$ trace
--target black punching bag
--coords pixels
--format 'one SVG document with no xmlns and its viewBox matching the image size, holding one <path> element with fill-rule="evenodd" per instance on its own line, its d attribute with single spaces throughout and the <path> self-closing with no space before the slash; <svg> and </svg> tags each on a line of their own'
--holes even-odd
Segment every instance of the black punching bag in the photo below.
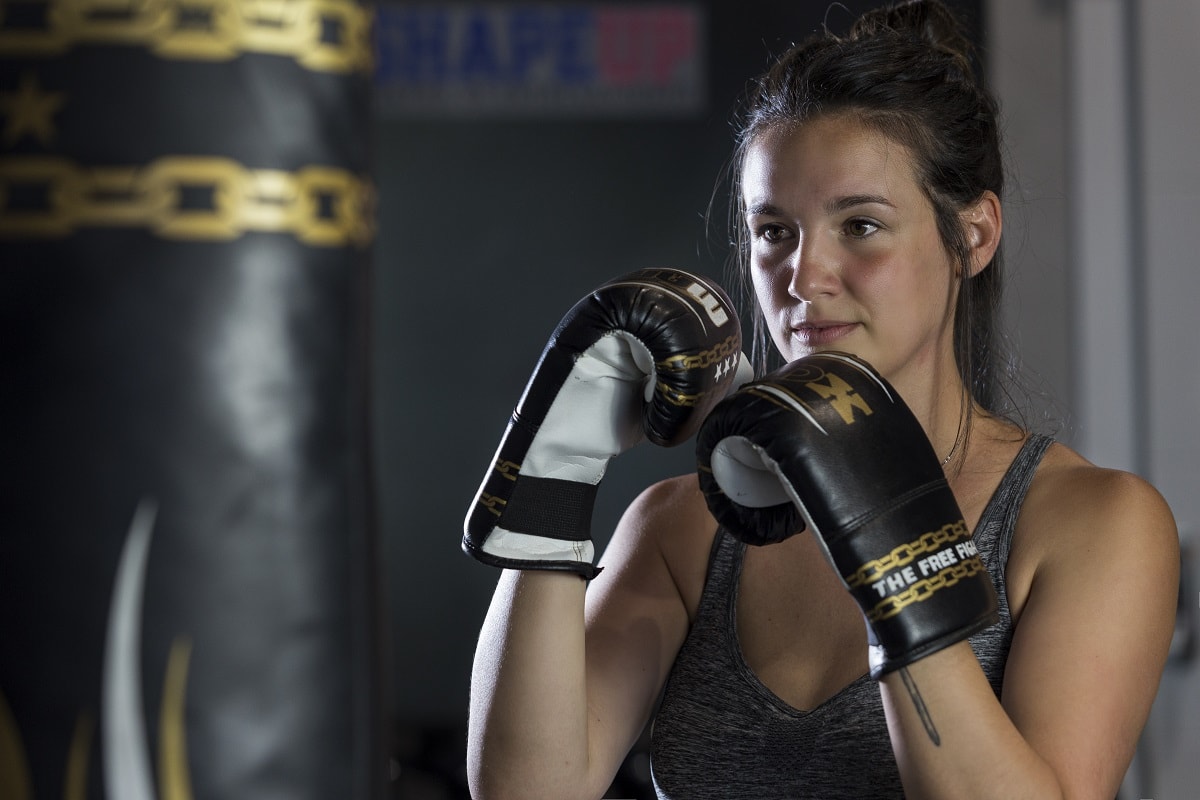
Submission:
<svg viewBox="0 0 1200 800">
<path fill-rule="evenodd" d="M 386 782 L 376 546 L 367 453 L 367 279 L 373 224 L 368 152 L 372 9 L 351 0 L 75 0 L 57 3 L 18 0 L 0 5 L 0 663 L 0 797 L 4 800 L 320 800 L 382 797 Z"/>
</svg>

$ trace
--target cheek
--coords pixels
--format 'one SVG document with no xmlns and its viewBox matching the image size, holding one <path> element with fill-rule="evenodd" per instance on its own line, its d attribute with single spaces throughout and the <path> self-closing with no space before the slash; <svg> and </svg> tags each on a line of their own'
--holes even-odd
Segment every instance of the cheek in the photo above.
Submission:
<svg viewBox="0 0 1200 800">
<path fill-rule="evenodd" d="M 766 323 L 766 329 L 775 345 L 789 361 L 792 357 L 788 350 L 788 338 L 782 326 L 781 320 L 788 305 L 786 284 L 781 287 L 777 272 L 751 267 L 750 278 L 762 316 Z"/>
<path fill-rule="evenodd" d="M 788 292 L 786 272 L 782 270 L 770 268 L 752 259 L 749 271 L 751 282 L 760 305 L 764 311 L 778 310 L 785 301 Z"/>
<path fill-rule="evenodd" d="M 922 260 L 923 268 L 919 273 L 920 277 L 919 282 L 926 297 L 931 316 L 940 319 L 945 316 L 953 305 L 957 283 L 955 276 L 955 267 L 950 258 L 938 242 L 937 246 L 927 248 L 925 256 Z"/>
<path fill-rule="evenodd" d="M 918 247 L 905 252 L 893 253 L 878 259 L 865 261 L 855 273 L 853 279 L 859 292 L 879 298 L 889 298 L 913 307 L 939 310 L 939 299 L 951 291 L 953 269 L 944 252 L 938 247 Z"/>
<path fill-rule="evenodd" d="M 750 276 L 752 285 L 760 306 L 764 311 L 768 311 L 773 305 L 770 282 L 765 273 L 760 269 L 752 265 L 750 268 Z"/>
<path fill-rule="evenodd" d="M 931 286 L 941 287 L 954 283 L 954 277 L 958 271 L 954 258 L 944 245 L 934 227 L 922 241 L 919 253 L 920 264 L 924 265 L 924 276 Z"/>
</svg>

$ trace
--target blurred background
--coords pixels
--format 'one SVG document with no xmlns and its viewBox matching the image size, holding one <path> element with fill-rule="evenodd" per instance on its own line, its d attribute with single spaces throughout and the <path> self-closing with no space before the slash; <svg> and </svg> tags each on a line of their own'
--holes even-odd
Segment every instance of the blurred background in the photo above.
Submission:
<svg viewBox="0 0 1200 800">
<path fill-rule="evenodd" d="M 0 316 L 5 370 L 0 594 L 0 798 L 385 797 L 426 800 L 467 798 L 464 753 L 468 683 L 474 644 L 497 574 L 460 553 L 462 521 L 513 408 L 550 332 L 570 305 L 604 280 L 639 267 L 673 266 L 727 280 L 726 170 L 734 113 L 748 81 L 789 45 L 826 25 L 838 31 L 874 2 L 318 2 L 172 3 L 0 1 Z M 1171 502 L 1186 549 L 1173 658 L 1120 799 L 1196 797 L 1200 784 L 1200 681 L 1194 657 L 1200 572 L 1190 555 L 1200 522 L 1200 362 L 1192 320 L 1200 289 L 1191 225 L 1200 214 L 1200 6 L 1193 0 L 961 0 L 986 72 L 1001 101 L 1010 173 L 1006 210 L 1007 326 L 1025 365 L 1028 419 L 1098 462 L 1145 475 Z M 601 488 L 593 528 L 601 549 L 624 507 L 649 482 L 694 468 L 689 444 L 668 451 L 644 446 L 615 460 Z M 131 179 L 102 169 L 135 162 L 165 169 L 183 186 L 173 202 L 198 219 L 166 225 L 161 207 L 130 211 Z M 608 797 L 651 797 L 648 758 L 632 752 Z M 229 175 L 252 201 L 239 229 L 223 212 Z M 144 619 L 141 648 L 117 622 L 119 609 Z M 79 201 L 81 164 L 99 201 Z M 64 209 L 73 225 L 47 222 L 42 206 Z"/>
<path fill-rule="evenodd" d="M 670 264 L 724 278 L 727 234 L 722 173 L 731 148 L 730 116 L 748 80 L 782 49 L 826 23 L 836 30 L 873 3 L 760 2 L 675 5 L 696 20 L 694 55 L 677 74 L 679 96 L 616 113 L 597 103 L 539 100 L 531 108 L 409 103 L 381 91 L 375 129 L 383 222 L 376 252 L 376 420 L 397 694 L 397 723 L 410 785 L 460 773 L 463 716 L 473 639 L 495 581 L 487 568 L 465 562 L 452 545 L 460 520 L 544 340 L 566 308 L 593 285 L 628 268 Z M 1192 307 L 1200 295 L 1187 219 L 1200 210 L 1200 163 L 1192 146 L 1200 112 L 1200 6 L 1190 0 L 997 0 L 956 4 L 975 28 L 987 73 L 1001 101 L 1010 168 L 1005 237 L 1009 276 L 1007 325 L 1025 364 L 1031 424 L 1060 436 L 1097 462 L 1131 469 L 1151 479 L 1168 498 L 1187 543 L 1196 534 L 1200 430 L 1192 418 L 1200 400 Z M 1189 655 L 1198 599 L 1192 565 L 1181 606 L 1179 647 L 1125 791 L 1128 798 L 1194 797 L 1200 786 L 1200 683 Z M 630 499 L 651 480 L 690 469 L 687 446 L 673 452 L 641 448 L 614 461 L 601 489 L 594 530 L 603 537 Z M 627 763 L 627 797 L 646 782 L 647 765 L 643 757 Z"/>
</svg>

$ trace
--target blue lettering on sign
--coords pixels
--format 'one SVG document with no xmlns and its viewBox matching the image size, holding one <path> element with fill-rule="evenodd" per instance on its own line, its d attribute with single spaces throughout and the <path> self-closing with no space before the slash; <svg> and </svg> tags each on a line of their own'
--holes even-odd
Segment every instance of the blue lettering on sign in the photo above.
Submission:
<svg viewBox="0 0 1200 800">
<path fill-rule="evenodd" d="M 482 12 L 476 11 L 467 16 L 465 27 L 465 42 L 462 48 L 461 67 L 462 78 L 468 79 L 494 77 L 498 72 L 498 58 L 495 48 L 492 29 L 487 18 Z"/>
<path fill-rule="evenodd" d="M 520 109 L 559 108 L 572 112 L 638 110 L 693 111 L 702 106 L 705 94 L 701 37 L 704 25 L 701 7 L 695 2 L 662 2 L 642 6 L 625 3 L 574 4 L 479 2 L 413 3 L 381 1 L 376 9 L 376 97 L 384 114 L 423 110 L 509 113 Z"/>
<path fill-rule="evenodd" d="M 587 8 L 517 7 L 503 14 L 502 9 L 479 6 L 456 9 L 381 5 L 376 12 L 377 59 L 376 80 L 385 83 L 406 83 L 421 84 L 495 82 L 521 83 L 529 81 L 574 84 L 595 81 L 595 14 Z"/>
<path fill-rule="evenodd" d="M 510 18 L 509 40 L 510 44 L 510 67 L 509 76 L 512 81 L 519 82 L 523 80 L 534 64 L 548 52 L 547 40 L 548 34 L 543 13 L 535 9 L 522 8 L 514 11 Z"/>
<path fill-rule="evenodd" d="M 443 10 L 432 10 L 420 13 L 391 8 L 388 14 L 381 7 L 376 19 L 377 51 L 376 79 L 386 82 L 396 81 L 413 82 L 440 82 L 448 76 L 449 15 Z"/>
<path fill-rule="evenodd" d="M 558 75 L 565 83 L 585 83 L 595 80 L 595 70 L 594 63 L 585 59 L 585 41 L 589 32 L 594 29 L 593 15 L 584 9 L 563 11 L 558 21 L 557 56 L 555 60 Z"/>
</svg>

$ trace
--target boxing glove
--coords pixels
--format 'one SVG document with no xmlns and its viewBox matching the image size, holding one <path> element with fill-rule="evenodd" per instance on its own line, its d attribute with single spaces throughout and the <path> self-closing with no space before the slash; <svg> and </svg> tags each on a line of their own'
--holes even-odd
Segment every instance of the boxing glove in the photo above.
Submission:
<svg viewBox="0 0 1200 800">
<path fill-rule="evenodd" d="M 714 281 L 674 269 L 644 269 L 609 281 L 579 301 L 559 323 L 542 354 L 509 423 L 465 521 L 462 547 L 470 556 L 493 566 L 520 569 L 572 570 L 589 580 L 596 575 L 590 529 L 595 494 L 610 460 L 645 438 L 660 446 L 673 446 L 690 439 L 709 410 L 728 393 L 735 381 L 750 378 L 748 363 L 741 351 L 741 326 L 729 297 Z"/>
<path fill-rule="evenodd" d="M 698 476 L 708 507 L 721 525 L 742 541 L 756 545 L 778 542 L 807 528 L 862 610 L 867 623 L 870 671 L 876 679 L 967 637 L 997 621 L 997 596 L 939 462 L 920 424 L 893 388 L 865 362 L 847 354 L 828 352 L 804 357 L 742 388 L 714 408 L 697 435 Z"/>
</svg>

